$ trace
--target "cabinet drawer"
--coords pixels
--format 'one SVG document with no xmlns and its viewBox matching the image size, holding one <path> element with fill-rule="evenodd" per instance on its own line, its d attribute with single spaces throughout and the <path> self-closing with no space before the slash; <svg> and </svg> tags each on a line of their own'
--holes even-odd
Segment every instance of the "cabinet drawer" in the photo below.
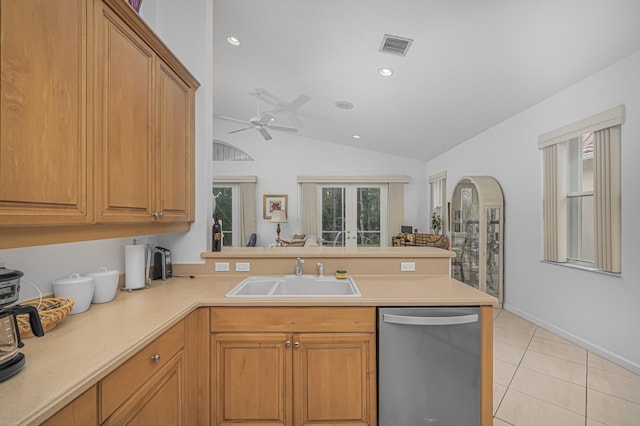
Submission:
<svg viewBox="0 0 640 426">
<path fill-rule="evenodd" d="M 181 321 L 140 351 L 101 381 L 100 408 L 100 419 L 102 423 L 141 386 L 170 361 L 173 356 L 184 347 L 184 323 Z M 155 359 L 156 354 L 159 358 Z"/>
<path fill-rule="evenodd" d="M 272 332 L 375 332 L 376 324 L 375 307 L 307 307 L 217 307 L 211 308 L 211 332 L 249 332 L 253 331 Z"/>
</svg>

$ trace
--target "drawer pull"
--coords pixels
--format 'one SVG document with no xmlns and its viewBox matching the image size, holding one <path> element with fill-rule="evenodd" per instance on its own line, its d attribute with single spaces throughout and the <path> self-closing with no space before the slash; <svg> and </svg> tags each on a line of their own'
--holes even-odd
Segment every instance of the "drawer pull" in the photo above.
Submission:
<svg viewBox="0 0 640 426">
<path fill-rule="evenodd" d="M 160 354 L 156 354 L 151 356 L 151 360 L 154 362 L 159 362 L 160 360 Z"/>
</svg>

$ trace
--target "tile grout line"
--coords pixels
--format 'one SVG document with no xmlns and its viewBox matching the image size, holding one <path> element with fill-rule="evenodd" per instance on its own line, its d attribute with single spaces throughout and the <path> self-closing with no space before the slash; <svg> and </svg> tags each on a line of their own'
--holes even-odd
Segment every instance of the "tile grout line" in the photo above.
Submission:
<svg viewBox="0 0 640 426">
<path fill-rule="evenodd" d="M 588 405 L 588 391 L 589 369 L 589 359 L 590 353 L 591 352 L 587 351 L 586 358 L 585 379 L 585 396 L 584 394 L 585 402 L 585 417 L 584 422 L 585 426 L 587 426 L 588 420 L 588 414 L 589 410 Z"/>
<path fill-rule="evenodd" d="M 505 393 L 503 395 L 501 400 L 496 409 L 496 414 L 497 414 L 507 393 L 508 392 L 515 377 L 528 350 L 536 330 L 538 329 L 538 325 L 534 325 L 535 328 L 533 334 L 530 336 L 529 341 L 526 346 L 522 356 L 521 356 L 519 361 L 513 374 L 506 387 Z"/>
</svg>

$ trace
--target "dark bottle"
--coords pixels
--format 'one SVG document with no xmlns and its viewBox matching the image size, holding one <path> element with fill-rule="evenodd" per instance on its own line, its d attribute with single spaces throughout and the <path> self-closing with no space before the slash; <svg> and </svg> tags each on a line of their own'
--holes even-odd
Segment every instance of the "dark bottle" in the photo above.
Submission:
<svg viewBox="0 0 640 426">
<path fill-rule="evenodd" d="M 212 251 L 215 252 L 221 251 L 222 245 L 222 230 L 217 215 L 214 218 L 214 223 L 212 229 Z"/>
</svg>

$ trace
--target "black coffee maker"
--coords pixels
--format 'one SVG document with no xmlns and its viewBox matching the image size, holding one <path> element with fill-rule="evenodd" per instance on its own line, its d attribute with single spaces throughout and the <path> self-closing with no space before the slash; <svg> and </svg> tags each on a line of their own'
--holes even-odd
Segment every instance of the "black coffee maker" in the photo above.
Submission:
<svg viewBox="0 0 640 426">
<path fill-rule="evenodd" d="M 4 268 L 0 268 L 0 381 L 6 380 L 17 373 L 25 365 L 25 356 L 17 350 L 25 345 L 21 341 L 18 324 L 17 316 L 27 314 L 29 318 L 29 322 L 34 335 L 40 337 L 44 335 L 44 331 L 41 324 L 39 314 L 36 308 L 32 306 L 26 306 L 14 305 L 18 299 L 20 287 L 20 280 L 23 275 L 21 271 L 13 270 Z"/>
</svg>

